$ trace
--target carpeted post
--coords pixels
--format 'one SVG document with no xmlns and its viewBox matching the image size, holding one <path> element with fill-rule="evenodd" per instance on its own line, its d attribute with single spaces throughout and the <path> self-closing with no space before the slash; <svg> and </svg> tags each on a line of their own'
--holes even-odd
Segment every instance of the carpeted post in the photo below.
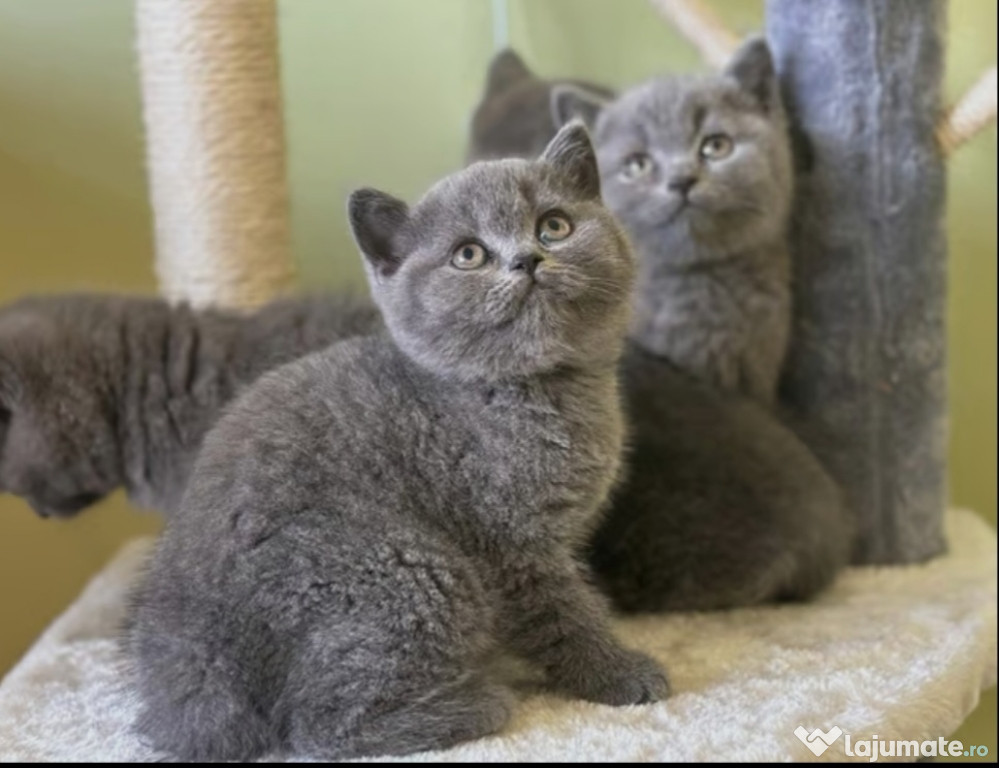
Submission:
<svg viewBox="0 0 999 768">
<path fill-rule="evenodd" d="M 933 0 L 767 0 L 767 30 L 794 125 L 803 137 L 793 236 L 796 279 L 793 339 L 782 387 L 783 402 L 824 433 L 814 446 L 843 485 L 858 519 L 859 536 L 856 560 L 863 563 L 918 562 L 943 550 L 942 519 L 946 501 L 945 237 L 943 228 L 945 168 L 936 128 L 940 117 L 945 2 Z"/>
</svg>

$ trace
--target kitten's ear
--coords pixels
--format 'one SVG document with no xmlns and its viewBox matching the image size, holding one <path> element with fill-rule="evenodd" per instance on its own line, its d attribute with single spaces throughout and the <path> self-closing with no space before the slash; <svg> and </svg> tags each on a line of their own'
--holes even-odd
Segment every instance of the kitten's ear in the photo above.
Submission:
<svg viewBox="0 0 999 768">
<path fill-rule="evenodd" d="M 563 127 L 550 142 L 539 159 L 553 166 L 566 179 L 570 182 L 574 190 L 584 199 L 600 198 L 600 182 L 596 156 L 587 129 L 581 121 L 576 120 Z"/>
<path fill-rule="evenodd" d="M 554 125 L 558 128 L 566 125 L 575 119 L 581 120 L 588 126 L 593 127 L 600 112 L 611 101 L 604 95 L 579 85 L 569 84 L 561 84 L 553 87 L 550 96 L 550 109 Z"/>
<path fill-rule="evenodd" d="M 735 53 L 725 69 L 724 74 L 736 81 L 743 90 L 755 98 L 766 111 L 778 104 L 779 86 L 772 56 L 766 40 L 762 37 L 753 37 L 746 41 Z"/>
<path fill-rule="evenodd" d="M 382 276 L 388 276 L 394 273 L 401 263 L 401 255 L 396 252 L 393 242 L 397 233 L 407 220 L 409 213 L 406 203 L 386 193 L 368 188 L 363 188 L 351 193 L 348 203 L 348 218 L 354 238 L 360 250 L 376 273 Z"/>
<path fill-rule="evenodd" d="M 490 95 L 498 94 L 514 84 L 523 80 L 532 79 L 534 76 L 519 55 L 510 48 L 506 48 L 494 56 L 489 65 L 487 76 L 486 92 Z"/>
</svg>

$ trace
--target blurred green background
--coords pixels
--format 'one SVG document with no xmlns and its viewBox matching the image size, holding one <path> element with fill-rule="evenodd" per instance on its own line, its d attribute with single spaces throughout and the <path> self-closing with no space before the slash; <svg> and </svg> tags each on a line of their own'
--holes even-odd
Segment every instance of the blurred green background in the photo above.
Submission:
<svg viewBox="0 0 999 768">
<path fill-rule="evenodd" d="M 0 303 L 28 293 L 84 289 L 144 292 L 154 291 L 150 213 L 147 200 L 131 0 L 0 0 Z M 375 185 L 409 197 L 461 163 L 468 115 L 479 94 L 493 44 L 489 0 L 279 0 L 294 239 L 304 283 L 311 288 L 362 283 L 360 264 L 343 223 L 345 194 L 358 185 Z M 959 152 L 950 165 L 950 266 L 951 499 L 996 523 L 996 135 L 994 127 Z M 11 665 L 127 537 L 156 530 L 155 518 L 129 510 L 119 496 L 71 523 L 41 522 L 18 500 L 0 496 L 0 675 Z M 511 0 L 510 33 L 513 44 L 542 76 L 570 75 L 621 86 L 662 71 L 700 68 L 697 54 L 641 0 Z M 947 87 L 950 99 L 960 94 L 996 56 L 996 2 L 951 0 Z M 997 739 L 994 689 L 957 738 L 988 746 L 993 760 Z M 761 28 L 761 0 L 716 0 L 713 7 L 740 33 Z"/>
</svg>

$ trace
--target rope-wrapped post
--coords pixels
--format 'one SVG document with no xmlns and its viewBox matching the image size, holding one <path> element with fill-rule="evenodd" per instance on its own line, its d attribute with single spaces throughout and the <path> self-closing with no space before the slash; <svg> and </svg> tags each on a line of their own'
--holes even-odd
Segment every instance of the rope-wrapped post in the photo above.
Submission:
<svg viewBox="0 0 999 768">
<path fill-rule="evenodd" d="M 942 519 L 946 501 L 945 238 L 944 232 L 945 168 L 935 124 L 941 114 L 944 3 L 937 0 L 822 0 L 767 0 L 767 28 L 792 120 L 804 141 L 792 238 L 795 261 L 795 327 L 781 393 L 786 404 L 825 434 L 814 445 L 845 490 L 858 519 L 859 541 L 856 560 L 867 563 L 917 562 L 943 550 Z"/>
<path fill-rule="evenodd" d="M 247 308 L 267 301 L 290 286 L 295 276 L 290 245 L 275 0 L 139 0 L 136 7 L 138 40 L 151 195 L 155 223 L 156 269 L 165 297 L 199 306 L 214 304 Z"/>
<path fill-rule="evenodd" d="M 986 71 L 970 90 L 953 106 L 939 126 L 938 134 L 942 149 L 948 155 L 996 120 L 997 112 L 997 68 L 993 67 Z"/>
<path fill-rule="evenodd" d="M 678 31 L 693 44 L 708 64 L 717 69 L 723 68 L 738 47 L 740 40 L 722 21 L 712 9 L 699 0 L 650 0 L 653 7 L 676 27 Z"/>
</svg>

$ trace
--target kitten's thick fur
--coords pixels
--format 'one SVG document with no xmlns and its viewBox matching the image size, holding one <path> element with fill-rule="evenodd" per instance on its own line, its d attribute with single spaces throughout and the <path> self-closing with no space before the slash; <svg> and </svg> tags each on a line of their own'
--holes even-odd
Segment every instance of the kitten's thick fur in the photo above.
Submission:
<svg viewBox="0 0 999 768">
<path fill-rule="evenodd" d="M 615 643 L 602 602 L 574 558 L 617 476 L 624 431 L 616 375 L 634 269 L 626 238 L 600 202 L 597 164 L 584 127 L 574 124 L 560 131 L 539 162 L 512 160 L 478 164 L 439 183 L 413 209 L 385 194 L 363 189 L 351 196 L 350 219 L 389 333 L 340 343 L 266 375 L 236 402 L 206 438 L 181 508 L 170 520 L 137 601 L 132 637 L 143 707 L 139 727 L 155 746 L 186 759 L 246 759 L 274 748 L 320 757 L 337 758 L 438 749 L 498 730 L 509 716 L 508 695 L 488 673 L 488 657 L 503 650 L 522 656 L 542 670 L 553 691 L 615 706 L 653 701 L 667 693 L 665 677 L 654 661 Z M 452 263 L 471 241 L 490 255 L 478 269 L 460 269 Z M 550 216 L 560 217 L 558 241 L 546 236 Z"/>
<path fill-rule="evenodd" d="M 662 77 L 632 88 L 604 107 L 571 88 L 556 91 L 554 111 L 563 118 L 578 115 L 592 122 L 607 204 L 625 226 L 641 260 L 632 336 L 640 345 L 723 390 L 744 393 L 769 405 L 775 402 L 778 377 L 787 349 L 790 320 L 790 262 L 787 237 L 793 182 L 791 143 L 770 52 L 764 40 L 754 39 L 737 52 L 722 76 Z M 703 157 L 713 136 L 723 148 L 717 157 Z"/>
<path fill-rule="evenodd" d="M 544 80 L 533 74 L 519 56 L 512 49 L 505 49 L 494 57 L 489 67 L 484 95 L 473 114 L 470 129 L 470 138 L 466 156 L 468 163 L 485 159 L 518 158 L 532 159 L 538 156 L 557 131 L 567 120 L 557 122 L 550 109 L 553 91 L 560 87 L 571 85 L 582 96 L 606 101 L 613 98 L 613 92 L 606 87 L 577 80 Z"/>
<path fill-rule="evenodd" d="M 22 496 L 41 516 L 66 517 L 78 513 L 123 484 L 134 503 L 168 513 L 179 504 L 195 456 L 206 431 L 217 421 L 221 409 L 244 386 L 268 370 L 347 337 L 363 334 L 381 326 L 380 314 L 367 299 L 339 296 L 278 301 L 248 315 L 168 306 L 163 300 L 102 296 L 65 296 L 22 300 L 0 310 L 0 490 Z"/>
</svg>

